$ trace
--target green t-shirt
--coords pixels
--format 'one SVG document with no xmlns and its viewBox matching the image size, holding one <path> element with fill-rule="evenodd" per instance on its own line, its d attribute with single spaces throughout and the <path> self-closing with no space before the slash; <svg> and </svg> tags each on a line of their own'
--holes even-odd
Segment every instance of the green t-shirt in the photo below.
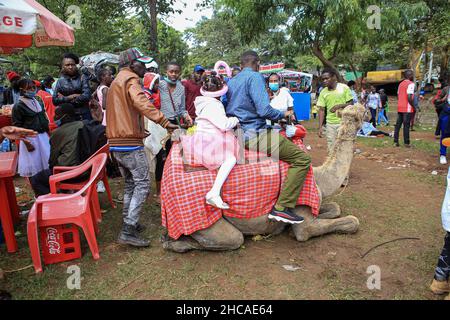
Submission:
<svg viewBox="0 0 450 320">
<path fill-rule="evenodd" d="M 353 96 L 349 87 L 344 84 L 338 83 L 336 90 L 330 90 L 326 88 L 321 91 L 317 104 L 318 107 L 327 109 L 327 123 L 332 124 L 341 124 L 341 119 L 337 117 L 336 113 L 329 112 L 333 107 L 340 104 L 345 104 L 350 101 L 353 101 Z"/>
</svg>

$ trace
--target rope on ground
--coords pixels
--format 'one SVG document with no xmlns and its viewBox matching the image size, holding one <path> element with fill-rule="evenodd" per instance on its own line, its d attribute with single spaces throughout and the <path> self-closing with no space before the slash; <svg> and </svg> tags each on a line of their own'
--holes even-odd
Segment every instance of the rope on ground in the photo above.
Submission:
<svg viewBox="0 0 450 320">
<path fill-rule="evenodd" d="M 348 183 L 344 185 L 343 190 L 336 196 L 341 196 L 346 190 L 347 187 L 349 183 L 347 182 Z"/>
<path fill-rule="evenodd" d="M 124 289 L 128 287 L 133 283 L 144 276 L 144 275 L 148 274 L 148 271 L 145 272 L 141 274 L 137 277 L 132 280 L 120 288 L 119 287 L 118 291 L 122 291 Z"/>
<path fill-rule="evenodd" d="M 33 265 L 28 265 L 28 266 L 21 268 L 13 270 L 4 270 L 5 275 L 7 273 L 12 273 L 22 271 L 33 267 Z"/>
<path fill-rule="evenodd" d="M 363 255 L 362 254 L 361 259 L 364 259 L 371 251 L 375 250 L 375 249 L 387 244 L 398 241 L 407 240 L 421 240 L 420 238 L 408 237 L 402 237 L 404 238 L 399 238 L 382 243 L 374 247 L 369 250 Z"/>
</svg>

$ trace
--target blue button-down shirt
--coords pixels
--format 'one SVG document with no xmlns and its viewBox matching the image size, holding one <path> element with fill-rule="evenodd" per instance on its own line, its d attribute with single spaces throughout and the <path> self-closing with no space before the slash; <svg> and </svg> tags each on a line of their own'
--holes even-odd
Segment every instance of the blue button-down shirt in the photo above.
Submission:
<svg viewBox="0 0 450 320">
<path fill-rule="evenodd" d="M 275 109 L 270 106 L 270 99 L 266 89 L 264 77 L 259 73 L 254 71 L 250 68 L 244 68 L 237 76 L 230 80 L 228 84 L 229 88 L 227 95 L 228 103 L 226 109 L 227 116 L 233 116 L 238 118 L 241 126 L 245 133 L 246 137 L 252 137 L 254 133 L 269 127 L 266 122 L 266 120 L 278 121 L 284 118 L 284 113 Z"/>
</svg>

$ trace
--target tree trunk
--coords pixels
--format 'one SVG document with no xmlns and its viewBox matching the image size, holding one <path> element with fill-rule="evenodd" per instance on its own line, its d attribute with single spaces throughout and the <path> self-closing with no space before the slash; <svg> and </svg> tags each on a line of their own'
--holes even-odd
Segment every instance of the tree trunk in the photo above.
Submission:
<svg viewBox="0 0 450 320">
<path fill-rule="evenodd" d="M 359 84 L 357 86 L 358 88 L 362 88 L 362 76 L 360 79 L 358 76 L 357 70 L 352 62 L 352 58 L 351 56 L 348 60 L 351 70 L 355 76 L 355 83 Z"/>
<path fill-rule="evenodd" d="M 441 73 L 440 76 L 441 78 L 447 81 L 450 75 L 448 71 L 449 66 L 450 54 L 450 45 L 446 45 L 442 50 L 441 60 L 440 73 Z"/>
<path fill-rule="evenodd" d="M 155 56 L 155 58 L 158 54 L 158 41 L 157 10 L 157 0 L 148 0 L 148 4 L 150 9 L 150 16 L 151 22 L 150 20 L 151 25 L 150 30 L 150 46 L 151 54 Z"/>
<path fill-rule="evenodd" d="M 342 83 L 345 82 L 343 77 L 342 77 L 340 73 L 332 61 L 328 60 L 324 55 L 320 48 L 321 47 L 313 46 L 312 49 L 311 48 L 313 54 L 322 62 L 323 66 L 334 70 L 337 73 L 338 77 L 338 81 Z"/>
</svg>

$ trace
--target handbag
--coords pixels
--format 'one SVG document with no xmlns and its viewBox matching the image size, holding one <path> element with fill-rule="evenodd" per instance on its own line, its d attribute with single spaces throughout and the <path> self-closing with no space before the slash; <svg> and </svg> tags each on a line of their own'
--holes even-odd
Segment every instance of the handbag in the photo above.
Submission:
<svg viewBox="0 0 450 320">
<path fill-rule="evenodd" d="M 153 155 L 157 155 L 161 150 L 163 147 L 162 141 L 168 136 L 168 131 L 159 125 L 155 123 L 152 121 L 148 120 L 147 126 L 147 130 L 150 132 L 150 136 L 147 137 L 144 142 L 145 147 L 150 150 L 150 151 Z"/>
</svg>

